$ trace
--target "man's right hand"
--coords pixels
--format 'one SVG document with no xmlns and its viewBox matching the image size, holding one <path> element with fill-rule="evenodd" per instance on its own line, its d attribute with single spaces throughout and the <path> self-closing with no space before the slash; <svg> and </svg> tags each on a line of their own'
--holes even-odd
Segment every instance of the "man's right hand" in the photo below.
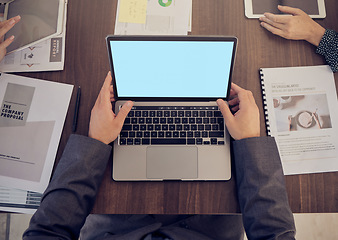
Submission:
<svg viewBox="0 0 338 240">
<path fill-rule="evenodd" d="M 245 139 L 243 138 L 260 137 L 260 127 L 259 110 L 255 102 L 252 92 L 244 89 L 233 83 L 232 82 L 230 96 L 232 99 L 228 101 L 229 104 L 232 108 L 233 114 L 226 103 L 222 99 L 218 99 L 217 103 L 222 113 L 225 120 L 225 123 L 230 134 L 235 140 Z"/>
<path fill-rule="evenodd" d="M 89 131 L 88 135 L 92 138 L 96 139 L 106 144 L 108 144 L 113 141 L 117 138 L 122 128 L 125 119 L 132 108 L 133 102 L 129 101 L 124 104 L 117 115 L 113 112 L 112 107 L 111 101 L 114 100 L 114 96 L 112 96 L 113 90 L 111 86 L 112 79 L 110 71 L 107 75 L 104 83 L 94 106 L 91 112 Z"/>
</svg>

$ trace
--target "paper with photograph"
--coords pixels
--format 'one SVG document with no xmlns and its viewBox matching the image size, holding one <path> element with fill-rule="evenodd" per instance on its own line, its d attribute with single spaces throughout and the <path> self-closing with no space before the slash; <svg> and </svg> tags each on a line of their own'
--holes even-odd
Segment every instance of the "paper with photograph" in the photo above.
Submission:
<svg viewBox="0 0 338 240">
<path fill-rule="evenodd" d="M 321 172 L 329 172 L 338 170 L 338 137 L 336 133 L 338 132 L 338 106 L 336 90 L 333 74 L 328 66 L 315 66 L 311 67 L 273 68 L 265 68 L 261 69 L 262 79 L 263 93 L 265 93 L 266 115 L 269 134 L 275 137 L 281 157 L 285 174 L 295 174 Z"/>
<path fill-rule="evenodd" d="M 68 107 L 73 87 L 72 85 L 40 80 L 1 73 L 0 78 L 0 143 L 0 185 L 6 187 L 38 192 L 43 192 L 48 185 L 52 170 Z"/>
</svg>

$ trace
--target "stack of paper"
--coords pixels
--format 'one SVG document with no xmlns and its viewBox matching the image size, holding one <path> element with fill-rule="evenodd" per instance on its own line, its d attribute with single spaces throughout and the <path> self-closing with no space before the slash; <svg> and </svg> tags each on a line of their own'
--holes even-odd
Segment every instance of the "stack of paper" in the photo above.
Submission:
<svg viewBox="0 0 338 240">
<path fill-rule="evenodd" d="M 192 5 L 192 0 L 118 0 L 115 29 L 115 35 L 187 35 L 191 29 Z"/>
<path fill-rule="evenodd" d="M 33 213 L 39 206 L 42 194 L 49 182 L 71 95 L 73 86 L 69 85 L 0 73 L 0 204 L 0 210 L 25 213 Z M 59 7 L 57 31 L 53 34 L 27 45 L 23 49 L 19 47 L 14 49 L 0 62 L 0 72 L 22 72 L 63 70 L 65 55 L 65 42 L 67 11 L 68 0 L 58 0 Z M 17 9 L 24 13 L 19 24 L 28 24 L 27 18 L 33 15 L 27 5 L 34 9 L 39 1 L 14 1 L 6 2 L 15 4 L 12 16 Z M 13 33 L 14 36 L 20 36 L 21 32 L 17 34 Z M 45 11 L 41 11 L 42 15 L 46 15 Z M 7 48 L 8 53 L 12 50 Z M 17 29 L 21 29 L 18 24 Z"/>
</svg>

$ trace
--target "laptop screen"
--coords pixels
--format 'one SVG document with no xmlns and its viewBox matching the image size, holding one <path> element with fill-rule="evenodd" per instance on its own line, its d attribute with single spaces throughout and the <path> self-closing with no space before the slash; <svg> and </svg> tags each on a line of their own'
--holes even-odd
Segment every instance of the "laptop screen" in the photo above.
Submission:
<svg viewBox="0 0 338 240">
<path fill-rule="evenodd" d="M 226 98 L 230 81 L 233 64 L 236 42 L 234 39 L 223 39 L 223 41 L 214 41 L 209 37 L 205 37 L 209 39 L 195 40 L 186 36 L 182 42 L 178 37 L 176 40 L 166 40 L 162 38 L 160 41 L 144 40 L 116 40 L 108 38 L 108 46 L 110 53 L 113 77 L 115 81 L 116 92 L 119 99 L 142 99 L 151 98 L 190 99 L 194 98 L 203 99 L 207 99 Z"/>
</svg>

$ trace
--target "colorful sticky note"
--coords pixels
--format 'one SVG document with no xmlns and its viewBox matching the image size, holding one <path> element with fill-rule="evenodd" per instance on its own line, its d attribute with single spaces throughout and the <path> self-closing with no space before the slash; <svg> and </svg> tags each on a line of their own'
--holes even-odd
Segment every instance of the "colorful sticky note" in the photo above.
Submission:
<svg viewBox="0 0 338 240">
<path fill-rule="evenodd" d="M 146 22 L 147 4 L 147 0 L 120 0 L 119 18 L 119 22 L 136 23 L 145 24 Z"/>
</svg>

